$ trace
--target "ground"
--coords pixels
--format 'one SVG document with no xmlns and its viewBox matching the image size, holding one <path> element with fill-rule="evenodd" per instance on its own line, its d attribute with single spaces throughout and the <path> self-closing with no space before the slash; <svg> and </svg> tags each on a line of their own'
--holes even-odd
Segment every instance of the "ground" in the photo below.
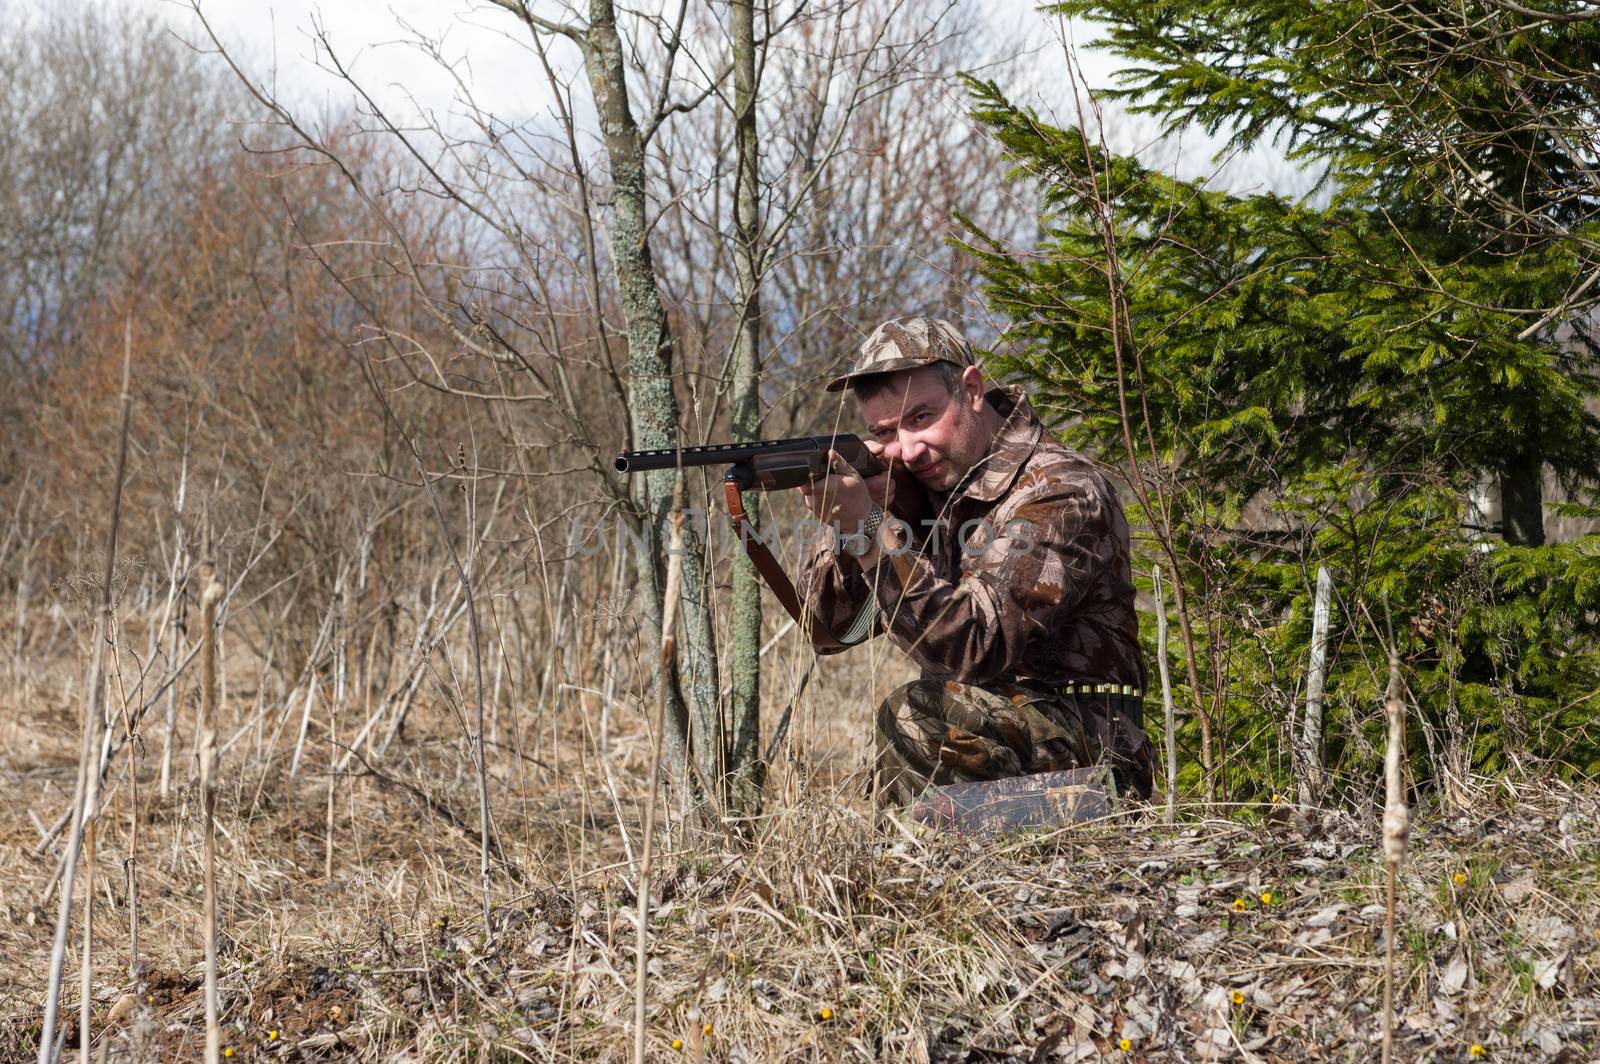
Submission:
<svg viewBox="0 0 1600 1064">
<path fill-rule="evenodd" d="M 1114 821 L 992 839 L 926 834 L 901 820 L 873 818 L 861 793 L 862 725 L 842 737 L 818 706 L 843 706 L 895 678 L 879 669 L 808 691 L 769 785 L 769 813 L 753 823 L 691 833 L 670 816 L 655 857 L 645 994 L 649 1059 L 732 1061 L 1375 1060 L 1383 1013 L 1385 875 L 1373 812 L 1294 816 L 1287 803 L 1182 810 L 1170 827 L 1158 808 L 1125 807 Z M 529 717 L 525 732 L 505 717 L 491 785 L 504 859 L 494 863 L 490 927 L 481 919 L 475 793 L 462 733 L 446 712 L 425 713 L 383 760 L 331 777 L 327 722 L 314 720 L 300 776 L 288 782 L 286 750 L 247 735 L 226 757 L 219 829 L 223 1035 L 232 1060 L 629 1060 L 632 1052 L 640 809 L 649 748 L 641 712 L 616 712 L 602 759 L 583 703 Z M 1396 1060 L 1592 1060 L 1599 1052 L 1600 788 L 1524 778 L 1473 781 L 1451 795 L 1422 795 L 1398 889 L 1394 975 Z M 126 865 L 135 816 L 125 766 L 114 778 L 97 846 L 94 1001 L 96 1057 L 130 1061 L 199 1059 L 204 1040 L 198 820 L 186 769 L 167 800 L 154 797 L 155 738 L 140 755 L 138 883 L 141 980 L 131 977 Z M 56 902 L 48 887 L 56 865 L 29 813 L 49 826 L 69 799 L 74 751 L 70 668 L 22 682 L 0 725 L 0 778 L 11 796 L 0 821 L 0 1061 L 35 1058 Z M 77 1046 L 77 961 L 68 962 L 63 1044 Z M 235 687 L 233 715 L 247 727 L 254 693 Z"/>
</svg>

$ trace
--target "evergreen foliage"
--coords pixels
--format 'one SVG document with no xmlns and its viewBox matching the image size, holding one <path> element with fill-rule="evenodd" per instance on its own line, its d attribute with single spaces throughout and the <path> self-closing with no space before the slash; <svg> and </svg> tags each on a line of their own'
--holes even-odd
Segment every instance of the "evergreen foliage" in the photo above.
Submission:
<svg viewBox="0 0 1600 1064">
<path fill-rule="evenodd" d="M 1592 314 L 1581 310 L 1597 222 L 1577 115 L 1596 121 L 1600 83 L 1559 74 L 1600 62 L 1600 20 L 1545 21 L 1483 3 L 1474 30 L 1401 19 L 1360 4 L 1280 0 L 1074 0 L 1060 9 L 1106 26 L 1104 44 L 1130 64 L 1116 98 L 1176 130 L 1191 124 L 1228 133 L 1235 149 L 1274 140 L 1327 175 L 1318 194 L 1297 203 L 1270 193 L 1230 194 L 1163 174 L 1103 150 L 1090 119 L 1079 129 L 1055 128 L 1008 102 L 996 84 L 971 80 L 977 118 L 1000 140 L 1018 172 L 1042 185 L 1045 206 L 1035 247 L 1020 253 L 968 227 L 992 306 L 1011 320 L 1012 353 L 995 367 L 1027 381 L 1047 419 L 1130 482 L 1145 560 L 1179 564 L 1198 686 L 1178 699 L 1210 714 L 1219 778 L 1230 798 L 1286 788 L 1292 723 L 1303 694 L 1315 568 L 1327 565 L 1337 586 L 1327 697 L 1327 761 L 1337 780 L 1359 792 L 1375 787 L 1381 754 L 1384 640 L 1392 622 L 1414 703 L 1413 769 L 1424 785 L 1444 770 L 1493 770 L 1508 758 L 1547 757 L 1585 774 L 1600 769 L 1600 744 L 1587 709 L 1600 683 L 1600 537 L 1544 544 L 1540 482 L 1546 468 L 1580 498 L 1600 482 L 1600 422 L 1589 407 L 1600 381 Z M 1467 500 L 1498 485 L 1507 521 L 1489 530 Z M 1535 75 L 1527 67 L 1559 49 L 1563 66 Z"/>
</svg>

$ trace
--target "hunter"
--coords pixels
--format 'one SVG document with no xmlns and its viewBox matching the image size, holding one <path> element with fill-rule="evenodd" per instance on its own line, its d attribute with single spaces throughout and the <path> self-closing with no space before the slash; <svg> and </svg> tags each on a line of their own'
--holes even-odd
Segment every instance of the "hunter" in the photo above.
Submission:
<svg viewBox="0 0 1600 1064">
<path fill-rule="evenodd" d="M 1020 387 L 987 382 L 959 328 L 944 320 L 905 316 L 885 322 L 868 335 L 849 371 L 829 381 L 828 391 L 852 391 L 871 451 L 888 463 L 892 472 L 865 479 L 832 453 L 828 477 L 800 490 L 817 521 L 854 534 L 827 537 L 805 561 L 797 587 L 808 608 L 846 644 L 883 632 L 921 668 L 922 678 L 895 689 L 877 709 L 876 775 L 879 804 L 910 804 L 929 786 L 1109 764 L 1121 794 L 1149 797 L 1153 782 L 1154 751 L 1142 727 L 1141 697 L 1113 697 L 1093 690 L 1108 683 L 1143 693 L 1147 674 L 1138 642 L 1127 523 L 1117 493 L 1093 463 L 1046 431 Z M 889 516 L 897 478 L 903 491 L 924 488 L 932 517 L 916 526 Z"/>
</svg>

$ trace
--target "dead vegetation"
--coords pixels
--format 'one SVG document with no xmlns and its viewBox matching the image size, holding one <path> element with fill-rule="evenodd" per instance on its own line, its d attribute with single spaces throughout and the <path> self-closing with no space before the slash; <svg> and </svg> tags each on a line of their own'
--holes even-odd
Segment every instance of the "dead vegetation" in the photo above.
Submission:
<svg viewBox="0 0 1600 1064">
<path fill-rule="evenodd" d="M 867 720 L 848 707 L 895 678 L 893 666 L 837 662 L 798 705 L 795 743 L 775 770 L 768 813 L 742 837 L 692 832 L 672 816 L 654 870 L 645 988 L 648 1059 L 1021 1061 L 1373 1059 L 1381 1036 L 1385 864 L 1376 822 L 1331 813 L 1309 826 L 1283 803 L 1206 816 L 1184 808 L 1171 828 L 1153 808 L 1102 825 L 988 841 L 921 835 L 892 820 L 875 825 L 861 788 Z M 604 756 L 576 699 L 501 720 L 520 756 L 496 757 L 490 776 L 498 845 L 491 928 L 482 926 L 469 740 L 440 704 L 429 704 L 379 768 L 357 758 L 337 777 L 323 718 L 314 719 L 300 781 L 288 787 L 286 756 L 229 757 L 220 783 L 217 827 L 223 1044 L 233 1060 L 626 1060 L 631 1056 L 637 901 L 634 890 L 650 744 L 643 711 L 617 712 Z M 1399 1059 L 1470 1060 L 1475 1044 L 1494 1059 L 1591 1059 L 1595 1045 L 1600 793 L 1545 782 L 1479 783 L 1460 808 L 1419 807 L 1398 887 L 1395 1041 Z M 127 974 L 126 851 L 132 793 L 121 771 L 108 782 L 94 879 L 96 1055 L 112 1060 L 199 1060 L 205 1040 L 199 795 L 190 776 L 163 801 L 141 786 L 140 978 Z M 16 798 L 0 815 L 0 858 L 10 871 L 0 887 L 0 1060 L 36 1053 L 52 917 L 47 886 L 56 867 L 30 817 L 48 821 L 71 796 L 73 714 L 48 696 L 21 703 L 6 723 L 0 777 Z M 235 689 L 231 718 L 250 712 L 253 693 Z M 54 664 L 61 691 L 75 663 L 65 654 Z M 159 768 L 147 750 L 135 761 L 148 781 Z M 76 1022 L 61 1024 L 65 1047 L 76 1045 Z M 526 730 L 547 729 L 537 758 Z M 71 978 L 62 1016 L 75 1017 Z"/>
<path fill-rule="evenodd" d="M 6 373 L 0 542 L 0 787 L 0 1061 L 35 1059 L 44 1036 L 45 988 L 84 718 L 86 662 L 106 653 L 104 789 L 70 927 L 92 906 L 88 1009 L 93 1045 L 79 1046 L 79 960 L 67 960 L 55 1059 L 187 1061 L 206 1052 L 207 839 L 214 841 L 218 1046 L 226 1060 L 629 1060 L 640 1036 L 649 1060 L 1371 1060 L 1381 1037 L 1386 879 L 1376 804 L 1309 823 L 1283 803 L 1128 812 L 1109 824 L 991 841 L 925 836 L 873 814 L 864 788 L 874 703 L 908 673 L 881 645 L 819 665 L 786 627 L 759 631 L 761 745 L 772 752 L 761 817 L 719 819 L 687 806 L 692 787 L 664 788 L 653 832 L 644 828 L 661 740 L 657 600 L 624 550 L 626 489 L 603 460 L 630 433 L 620 359 L 628 332 L 599 233 L 613 188 L 571 142 L 535 139 L 516 151 L 522 184 L 482 190 L 518 253 L 547 271 L 479 271 L 468 229 L 411 196 L 386 213 L 363 195 L 409 185 L 395 155 L 339 136 L 323 144 L 371 184 L 300 164 L 272 175 L 213 146 L 169 170 L 213 175 L 178 191 L 144 188 L 163 226 L 134 220 L 118 284 L 63 268 L 45 314 L 6 323 L 6 344 L 32 354 Z M 977 194 L 995 224 L 1033 215 L 976 136 L 915 167 L 900 165 L 954 122 L 936 76 L 972 64 L 961 25 L 923 35 L 929 70 L 866 63 L 879 23 L 914 4 L 841 5 L 847 25 L 796 22 L 794 44 L 774 45 L 772 142 L 841 147 L 785 164 L 775 195 L 795 243 L 769 262 L 763 290 L 790 315 L 768 337 L 772 435 L 832 423 L 813 383 L 873 317 L 968 301 L 972 265 L 943 242 L 952 220 L 923 206 Z M 1402 1059 L 1591 1059 L 1600 1041 L 1593 971 L 1600 792 L 1540 780 L 1528 770 L 1511 783 L 1479 780 L 1418 793 L 1395 919 L 1395 1046 Z M 654 231 L 690 436 L 721 439 L 733 424 L 721 370 L 742 320 L 718 217 L 730 172 L 680 189 L 681 160 L 729 157 L 714 114 L 700 126 L 665 125 L 651 173 L 668 205 Z M 106 504 L 116 382 L 132 317 L 135 373 L 126 512 Z M 218 550 L 217 702 L 202 726 L 200 557 Z M 727 646 L 730 554 L 703 523 L 705 624 Z M 840 116 L 821 104 L 840 94 L 824 50 L 901 79 Z M 85 571 L 114 512 L 126 521 L 126 548 L 106 579 Z M 509 148 L 486 114 L 483 145 L 459 144 L 468 175 Z M 712 711 L 734 700 L 726 670 L 693 695 Z M 112 593 L 106 640 L 91 636 L 99 593 Z M 660 119 L 682 110 L 663 90 Z"/>
</svg>

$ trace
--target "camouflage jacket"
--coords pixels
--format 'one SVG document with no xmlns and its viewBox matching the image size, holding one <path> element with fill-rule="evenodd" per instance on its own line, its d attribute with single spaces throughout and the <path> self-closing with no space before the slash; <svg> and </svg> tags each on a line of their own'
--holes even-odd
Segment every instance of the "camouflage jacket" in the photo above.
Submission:
<svg viewBox="0 0 1600 1064">
<path fill-rule="evenodd" d="M 952 492 L 932 494 L 933 511 L 940 516 L 914 532 L 913 546 L 864 572 L 851 555 L 835 553 L 832 543 L 819 544 L 804 560 L 796 590 L 835 633 L 844 633 L 871 597 L 877 612 L 873 633 L 884 632 L 921 667 L 924 677 L 971 683 L 1000 682 L 1048 686 L 1091 680 L 1145 686 L 1146 669 L 1138 644 L 1128 527 L 1117 493 L 1093 463 L 1046 432 L 1020 387 L 991 389 L 986 399 L 1005 419 L 991 452 Z"/>
</svg>

